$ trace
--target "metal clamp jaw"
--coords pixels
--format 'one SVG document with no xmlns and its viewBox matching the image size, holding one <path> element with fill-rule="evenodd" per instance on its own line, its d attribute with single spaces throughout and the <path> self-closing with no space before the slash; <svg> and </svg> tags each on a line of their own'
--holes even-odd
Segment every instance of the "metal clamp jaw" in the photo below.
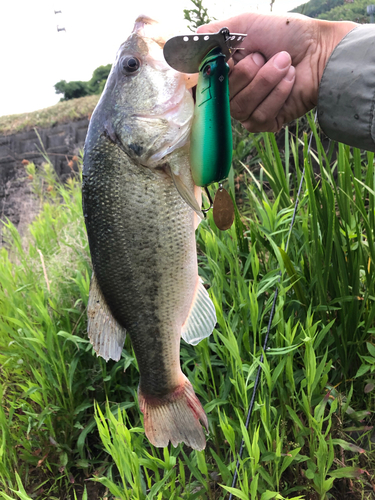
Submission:
<svg viewBox="0 0 375 500">
<path fill-rule="evenodd" d="M 236 50 L 238 50 L 238 45 L 244 40 L 247 35 L 230 33 L 228 28 L 222 28 L 218 33 L 204 33 L 176 36 L 169 39 L 164 46 L 164 56 L 167 63 L 176 70 L 185 73 L 198 73 L 200 64 L 206 55 L 215 47 L 220 47 L 221 51 L 224 55 L 226 61 L 231 57 Z"/>
</svg>

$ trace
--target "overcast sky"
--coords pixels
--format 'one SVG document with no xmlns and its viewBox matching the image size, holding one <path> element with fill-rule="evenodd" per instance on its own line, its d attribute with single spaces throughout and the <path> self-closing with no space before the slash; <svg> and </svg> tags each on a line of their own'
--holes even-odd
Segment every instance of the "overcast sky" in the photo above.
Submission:
<svg viewBox="0 0 375 500">
<path fill-rule="evenodd" d="M 183 24 L 183 9 L 192 8 L 193 4 L 188 0 L 108 0 L 102 1 L 82 0 L 4 0 L 0 2 L 0 49 L 1 53 L 0 88 L 0 116 L 10 114 L 29 112 L 50 106 L 58 102 L 61 96 L 55 95 L 54 84 L 60 80 L 89 80 L 95 67 L 113 62 L 115 54 L 118 48 L 131 32 L 134 21 L 139 14 L 145 14 L 160 20 L 170 20 L 171 24 Z M 203 0 L 210 16 L 219 19 L 223 19 L 244 11 L 244 4 L 247 11 L 270 12 L 270 0 Z M 273 12 L 278 13 L 286 12 L 307 0 L 275 0 Z M 57 26 L 67 30 L 58 32 Z"/>
</svg>

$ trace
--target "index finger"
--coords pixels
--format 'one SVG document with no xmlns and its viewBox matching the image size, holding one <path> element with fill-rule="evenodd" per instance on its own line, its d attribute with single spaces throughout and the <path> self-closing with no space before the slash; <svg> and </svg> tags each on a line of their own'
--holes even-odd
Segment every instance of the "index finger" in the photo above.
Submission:
<svg viewBox="0 0 375 500">
<path fill-rule="evenodd" d="M 237 33 L 247 33 L 250 28 L 252 23 L 248 21 L 251 19 L 251 15 L 238 15 L 223 21 L 214 21 L 208 24 L 204 25 L 198 27 L 197 33 L 214 33 L 218 32 L 221 28 L 226 27 L 228 28 L 230 32 Z M 256 16 L 256 14 L 253 15 Z"/>
</svg>

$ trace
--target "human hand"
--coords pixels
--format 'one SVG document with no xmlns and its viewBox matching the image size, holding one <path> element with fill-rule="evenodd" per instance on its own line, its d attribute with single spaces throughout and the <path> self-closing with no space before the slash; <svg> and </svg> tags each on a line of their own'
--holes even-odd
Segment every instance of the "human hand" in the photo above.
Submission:
<svg viewBox="0 0 375 500">
<path fill-rule="evenodd" d="M 284 124 L 303 115 L 317 104 L 319 84 L 326 64 L 333 50 L 343 37 L 357 25 L 351 22 L 331 22 L 319 20 L 296 14 L 291 14 L 282 16 L 245 13 L 224 21 L 216 21 L 204 26 L 200 26 L 197 31 L 201 33 L 210 33 L 219 31 L 223 27 L 227 27 L 231 33 L 244 33 L 248 35 L 241 45 L 243 50 L 234 52 L 229 81 L 231 115 L 243 124 L 251 132 L 270 131 L 276 132 Z"/>
</svg>

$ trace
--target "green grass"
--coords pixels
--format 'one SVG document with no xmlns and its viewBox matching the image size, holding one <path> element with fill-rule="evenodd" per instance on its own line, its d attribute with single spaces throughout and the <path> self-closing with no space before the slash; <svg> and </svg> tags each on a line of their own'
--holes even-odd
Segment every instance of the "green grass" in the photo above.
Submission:
<svg viewBox="0 0 375 500">
<path fill-rule="evenodd" d="M 76 120 L 83 118 L 88 118 L 92 113 L 98 101 L 100 96 L 93 95 L 58 103 L 53 106 L 32 112 L 26 113 L 0 116 L 0 135 L 7 135 L 19 132 L 30 130 L 36 127 L 46 128 Z"/>
<path fill-rule="evenodd" d="M 313 122 L 320 168 L 315 173 L 307 156 L 307 144 L 286 133 L 285 147 L 279 152 L 273 134 L 239 137 L 235 150 L 236 172 L 231 174 L 227 184 L 233 195 L 242 199 L 234 226 L 224 234 L 214 226 L 211 215 L 198 227 L 199 268 L 216 308 L 218 321 L 213 334 L 194 348 L 182 342 L 181 363 L 208 415 L 210 432 L 205 450 L 199 453 L 183 446 L 156 449 L 146 440 L 136 396 L 139 374 L 128 338 L 120 361 L 106 363 L 94 354 L 85 334 L 90 271 L 90 258 L 82 216 L 79 178 L 64 186 L 58 184 L 47 164 L 44 183 L 33 177 L 34 188 L 45 201 L 42 212 L 31 226 L 26 249 L 12 224 L 4 224 L 9 246 L 0 252 L 0 357 L 2 406 L 0 410 L 0 498 L 80 499 L 89 478 L 96 482 L 100 498 L 137 499 L 226 499 L 231 487 L 238 449 L 244 435 L 245 445 L 234 499 L 329 499 L 351 492 L 353 498 L 371 498 L 374 457 L 369 438 L 374 407 L 374 275 L 375 185 L 373 157 L 339 144 L 337 162 L 324 154 Z M 276 287 L 278 295 L 269 343 L 262 366 L 262 376 L 248 433 L 244 427 Z M 295 224 L 286 253 L 286 244 L 302 165 L 306 165 L 306 179 Z M 262 165 L 256 172 L 248 167 L 250 150 Z M 55 186 L 48 191 L 41 191 L 41 185 Z"/>
</svg>

